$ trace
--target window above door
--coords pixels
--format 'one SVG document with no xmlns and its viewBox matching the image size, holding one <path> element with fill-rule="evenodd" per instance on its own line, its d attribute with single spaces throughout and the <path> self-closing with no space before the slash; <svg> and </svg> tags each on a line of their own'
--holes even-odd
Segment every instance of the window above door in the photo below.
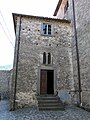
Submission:
<svg viewBox="0 0 90 120">
<path fill-rule="evenodd" d="M 44 23 L 42 24 L 41 33 L 42 35 L 51 36 L 53 35 L 53 25 L 52 24 Z"/>
</svg>

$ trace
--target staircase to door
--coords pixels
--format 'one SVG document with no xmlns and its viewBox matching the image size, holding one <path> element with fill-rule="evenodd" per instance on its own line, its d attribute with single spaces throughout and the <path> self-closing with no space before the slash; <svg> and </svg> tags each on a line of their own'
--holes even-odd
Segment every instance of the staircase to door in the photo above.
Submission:
<svg viewBox="0 0 90 120">
<path fill-rule="evenodd" d="M 37 96 L 38 104 L 39 111 L 40 110 L 64 110 L 64 106 L 62 102 L 59 98 L 58 96 L 50 95 L 39 95 L 41 96 Z"/>
</svg>

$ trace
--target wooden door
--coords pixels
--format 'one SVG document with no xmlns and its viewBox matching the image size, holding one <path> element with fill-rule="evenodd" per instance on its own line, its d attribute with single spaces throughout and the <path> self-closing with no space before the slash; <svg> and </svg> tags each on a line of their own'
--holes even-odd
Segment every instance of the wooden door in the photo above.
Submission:
<svg viewBox="0 0 90 120">
<path fill-rule="evenodd" d="M 47 70 L 41 70 L 41 75 L 40 88 L 40 94 L 47 94 Z"/>
</svg>

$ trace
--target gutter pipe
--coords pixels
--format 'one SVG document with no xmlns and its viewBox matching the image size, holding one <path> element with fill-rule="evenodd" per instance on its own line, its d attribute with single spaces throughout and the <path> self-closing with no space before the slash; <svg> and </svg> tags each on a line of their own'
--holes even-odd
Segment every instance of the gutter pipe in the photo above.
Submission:
<svg viewBox="0 0 90 120">
<path fill-rule="evenodd" d="M 19 53 L 19 48 L 20 42 L 20 38 L 21 24 L 21 17 L 20 15 L 19 26 L 19 33 L 17 37 L 16 35 L 16 45 L 17 47 L 15 51 L 16 51 L 16 64 L 15 68 L 16 66 L 15 73 L 15 80 L 14 93 L 14 97 L 13 110 L 15 110 L 16 106 L 15 102 L 16 104 L 16 93 L 17 81 L 18 71 L 18 67 Z"/>
<path fill-rule="evenodd" d="M 77 63 L 77 69 L 78 77 L 78 81 L 79 95 L 79 105 L 83 104 L 80 102 L 82 102 L 81 99 L 81 90 L 82 92 L 81 87 L 81 82 L 80 71 L 80 67 L 79 54 L 78 44 L 77 37 L 77 33 L 76 24 L 75 11 L 75 7 L 74 0 L 72 0 L 72 4 L 73 14 L 73 21 L 74 29 L 75 39 L 76 45 L 76 49 Z"/>
</svg>

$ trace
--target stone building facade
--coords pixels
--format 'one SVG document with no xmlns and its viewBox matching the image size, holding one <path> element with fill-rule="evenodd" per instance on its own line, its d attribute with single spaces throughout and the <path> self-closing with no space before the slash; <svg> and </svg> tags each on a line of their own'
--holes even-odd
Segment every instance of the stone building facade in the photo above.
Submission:
<svg viewBox="0 0 90 120">
<path fill-rule="evenodd" d="M 52 18 L 40 17 L 27 15 L 13 14 L 15 28 L 16 34 L 16 42 L 14 62 L 13 79 L 12 88 L 11 105 L 11 109 L 18 108 L 18 107 L 37 106 L 37 101 L 36 96 L 39 95 L 57 95 L 58 92 L 59 97 L 62 97 L 62 101 L 63 100 L 65 96 L 63 97 L 62 93 L 67 93 L 67 97 L 69 98 L 69 103 L 72 103 L 73 99 L 73 96 L 69 94 L 74 90 L 73 72 L 72 61 L 72 55 L 71 42 L 72 38 L 71 27 L 71 22 L 67 20 L 56 19 Z"/>
<path fill-rule="evenodd" d="M 61 18 L 61 16 L 60 16 L 62 4 L 64 3 L 63 7 L 62 11 L 63 10 L 66 4 L 66 2 L 68 2 L 68 6 L 67 10 L 64 15 L 63 13 L 63 18 L 71 20 L 72 24 L 73 37 L 72 40 L 72 52 L 73 68 L 73 76 L 75 89 L 77 90 L 79 89 L 78 84 L 79 84 L 78 79 L 78 66 L 77 62 L 80 62 L 79 63 L 79 74 L 81 93 L 80 91 L 81 99 L 81 105 L 85 106 L 83 107 L 89 107 L 90 109 L 90 82 L 89 78 L 90 74 L 90 66 L 89 68 L 90 62 L 90 42 L 90 10 L 90 0 L 59 0 L 56 10 L 54 14 L 55 15 L 59 18 Z M 79 60 L 77 61 L 77 54 L 78 54 Z M 78 46 L 78 53 L 77 52 L 76 48 Z M 76 38 L 77 40 L 77 46 L 76 45 Z M 74 9 L 76 11 L 73 11 L 73 7 Z M 75 17 L 74 15 L 75 13 Z M 75 30 L 75 34 L 74 32 Z M 78 95 L 78 92 L 77 93 Z"/>
</svg>

